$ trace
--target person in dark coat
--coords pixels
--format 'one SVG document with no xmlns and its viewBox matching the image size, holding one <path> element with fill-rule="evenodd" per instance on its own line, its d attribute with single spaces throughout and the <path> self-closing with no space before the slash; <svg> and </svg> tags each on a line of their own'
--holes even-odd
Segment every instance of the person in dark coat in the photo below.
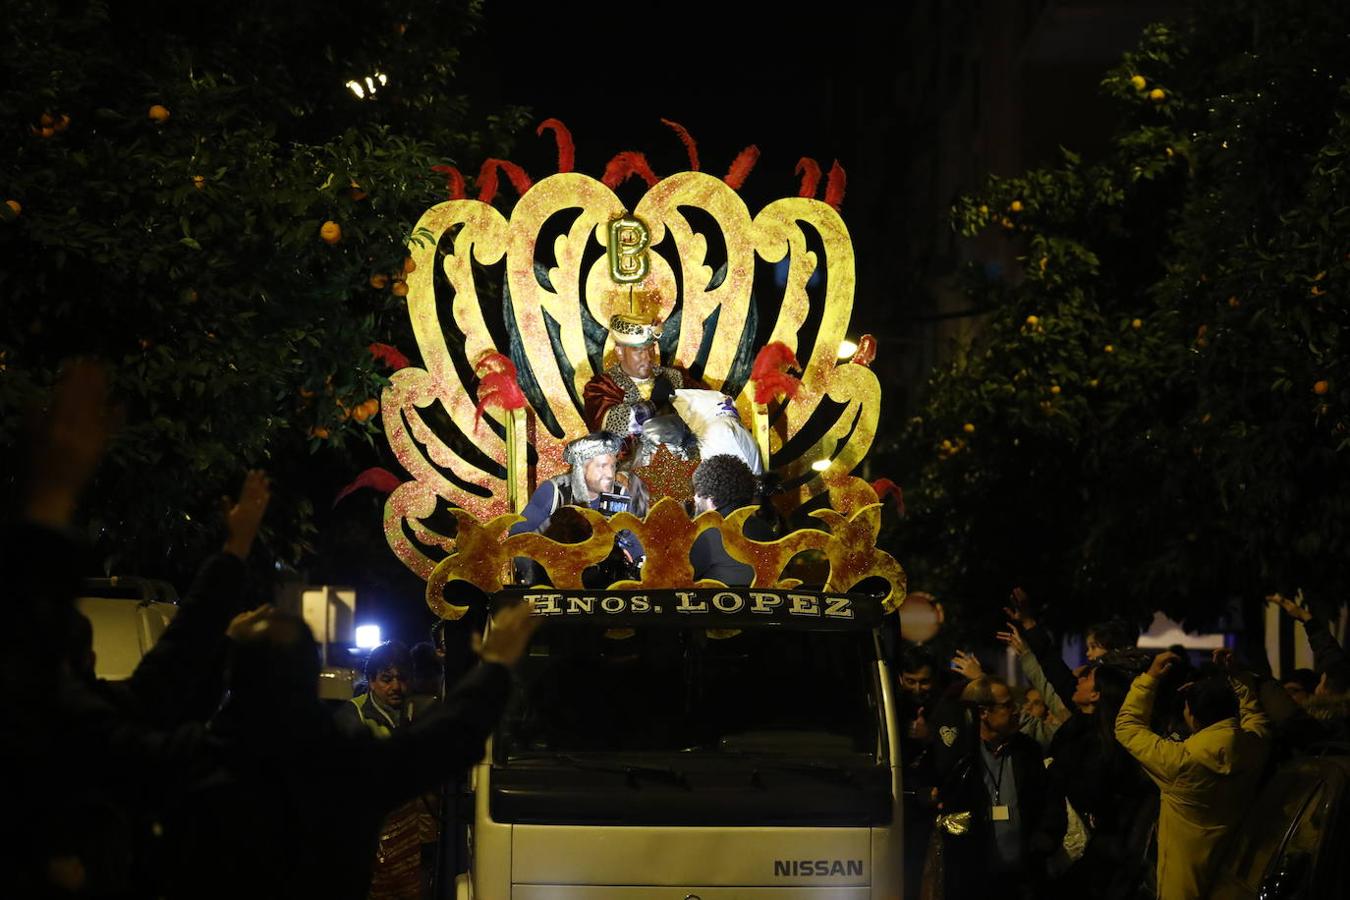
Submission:
<svg viewBox="0 0 1350 900">
<path fill-rule="evenodd" d="M 423 717 L 380 738 L 369 732 L 343 733 L 317 698 L 318 648 L 302 619 L 273 612 L 235 633 L 230 666 L 230 698 L 210 726 L 218 764 L 187 789 L 165 818 L 166 839 L 170 847 L 168 896 L 203 898 L 270 897 L 365 898 L 381 822 L 389 811 L 481 759 L 486 738 L 499 719 L 512 686 L 509 669 L 522 655 L 537 622 L 525 604 L 498 613 L 480 651 L 482 662 L 451 690 L 442 704 Z"/>
<path fill-rule="evenodd" d="M 20 516 L 5 524 L 6 570 L 12 595 L 11 624 L 18 636 L 0 666 L 0 683 L 14 727 L 0 731 L 0 767 L 8 773 L 0 804 L 8 812 L 0 839 L 0 896 L 63 895 L 136 896 L 153 892 L 153 815 L 156 803 L 179 783 L 178 776 L 205 759 L 202 722 L 220 699 L 215 681 L 227 623 L 241 610 L 244 563 L 268 500 L 266 477 L 250 472 L 238 502 L 226 512 L 228 535 L 223 551 L 206 562 L 168 629 L 124 685 L 92 684 L 92 634 L 74 606 L 81 573 L 97 570 L 72 524 L 81 493 L 97 466 L 111 430 L 106 371 L 97 363 L 78 361 L 67 365 L 42 416 L 35 416 Z"/>
<path fill-rule="evenodd" d="M 714 510 L 726 517 L 736 510 L 757 503 L 758 480 L 743 460 L 733 455 L 714 455 L 702 461 L 691 478 L 694 497 L 694 510 L 696 514 Z M 714 579 L 728 586 L 750 586 L 754 576 L 753 568 L 732 558 L 726 549 L 720 531 L 710 528 L 697 537 L 690 551 L 690 559 L 695 579 Z M 744 534 L 752 540 L 769 541 L 775 538 L 770 524 L 757 515 L 751 515 L 744 523 Z"/>
<path fill-rule="evenodd" d="M 962 756 L 939 785 L 940 812 L 945 816 L 965 816 L 958 829 L 945 829 L 943 844 L 944 897 L 950 900 L 985 896 L 993 883 L 1003 897 L 1038 897 L 1045 880 L 1045 859 L 1061 842 L 1065 827 L 1064 805 L 1052 798 L 1039 744 L 1019 730 L 1019 712 L 1007 683 L 995 676 L 983 676 L 966 685 L 961 698 L 973 711 L 977 726 L 969 731 Z"/>
<path fill-rule="evenodd" d="M 1118 647 L 1108 648 L 1075 674 L 1064 661 L 1046 630 L 1038 625 L 1019 590 L 1006 610 L 1009 616 L 1008 631 L 997 634 L 1001 640 L 1012 644 L 1020 637 L 1041 668 L 1050 686 L 1066 703 L 1071 715 L 1052 738 L 1047 754 L 1053 761 L 1049 770 L 1051 790 L 1059 804 L 1067 800 L 1084 823 L 1088 836 L 1083 854 L 1060 879 L 1059 889 L 1067 896 L 1082 891 L 1105 898 L 1134 896 L 1139 882 L 1149 877 L 1147 854 L 1148 833 L 1158 795 L 1139 767 L 1114 737 L 1116 716 L 1129 690 L 1133 674 L 1105 662 Z"/>
</svg>

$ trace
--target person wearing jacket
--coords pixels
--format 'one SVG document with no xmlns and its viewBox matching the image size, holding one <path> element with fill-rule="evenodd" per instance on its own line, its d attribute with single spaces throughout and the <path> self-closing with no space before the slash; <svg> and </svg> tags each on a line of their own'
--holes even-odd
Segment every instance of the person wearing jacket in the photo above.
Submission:
<svg viewBox="0 0 1350 900">
<path fill-rule="evenodd" d="M 961 701 L 973 709 L 976 723 L 964 745 L 965 752 L 939 786 L 940 809 L 945 815 L 968 813 L 969 830 L 961 835 L 944 826 L 943 896 L 948 899 L 984 896 L 992 879 L 996 879 L 1005 897 L 1035 897 L 1044 884 L 1046 857 L 1058 846 L 1065 829 L 1065 807 L 1048 793 L 1048 779 L 1039 745 L 1019 730 L 1019 715 L 1009 687 L 1001 678 L 985 675 L 974 680 L 962 690 Z"/>
<path fill-rule="evenodd" d="M 1207 896 L 1210 876 L 1209 866 L 1229 833 L 1240 823 L 1244 810 L 1254 797 L 1270 745 L 1271 727 L 1249 688 L 1239 680 L 1214 675 L 1194 683 L 1187 692 L 1183 714 L 1193 733 L 1185 742 L 1170 741 L 1150 731 L 1149 723 L 1159 683 L 1180 657 L 1170 652 L 1157 655 L 1148 671 L 1135 679 L 1116 720 L 1115 736 L 1160 788 L 1157 877 L 1159 897 L 1163 900 L 1188 900 Z"/>
</svg>

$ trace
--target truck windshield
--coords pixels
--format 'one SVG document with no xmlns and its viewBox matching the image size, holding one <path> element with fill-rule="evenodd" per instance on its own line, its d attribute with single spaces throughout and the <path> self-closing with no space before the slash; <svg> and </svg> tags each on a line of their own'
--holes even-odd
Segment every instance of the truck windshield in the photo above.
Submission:
<svg viewBox="0 0 1350 900">
<path fill-rule="evenodd" d="M 860 754 L 879 764 L 880 718 L 875 642 L 870 631 L 820 632 L 767 628 L 712 633 L 701 629 L 652 628 L 633 632 L 560 624 L 540 629 L 518 671 L 522 686 L 501 725 L 493 748 L 499 763 L 517 756 L 544 754 L 617 753 L 772 755 L 859 759 Z"/>
</svg>

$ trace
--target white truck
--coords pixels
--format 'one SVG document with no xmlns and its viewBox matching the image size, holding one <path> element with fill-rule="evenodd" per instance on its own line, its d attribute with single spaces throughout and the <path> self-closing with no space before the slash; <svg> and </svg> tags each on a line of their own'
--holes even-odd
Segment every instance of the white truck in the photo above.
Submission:
<svg viewBox="0 0 1350 900">
<path fill-rule="evenodd" d="M 671 593 L 668 599 L 709 615 L 653 617 L 630 597 L 530 593 L 549 616 L 519 668 L 520 689 L 472 777 L 475 811 L 469 831 L 469 871 L 457 880 L 457 897 L 484 900 L 713 900 L 717 898 L 895 898 L 902 892 L 901 773 L 892 683 L 875 631 L 882 614 L 874 598 L 733 590 Z M 754 597 L 772 608 L 775 595 L 808 614 L 790 616 L 787 602 L 761 616 L 749 610 Z M 647 609 L 661 610 L 661 597 L 642 597 Z"/>
</svg>

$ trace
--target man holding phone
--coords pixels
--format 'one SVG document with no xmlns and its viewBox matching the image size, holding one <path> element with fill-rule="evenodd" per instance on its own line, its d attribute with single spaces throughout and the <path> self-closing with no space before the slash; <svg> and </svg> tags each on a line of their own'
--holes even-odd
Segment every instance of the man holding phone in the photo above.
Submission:
<svg viewBox="0 0 1350 900">
<path fill-rule="evenodd" d="M 647 513 L 646 488 L 636 475 L 620 476 L 615 472 L 622 439 L 610 432 L 599 430 L 571 442 L 564 449 L 564 458 L 571 468 L 568 472 L 545 481 L 535 490 L 522 514 L 525 520 L 512 526 L 509 533 L 544 532 L 555 512 L 565 506 L 585 506 L 598 511 L 607 517 L 624 509 L 642 518 Z M 644 554 L 640 544 L 631 532 L 623 531 L 616 537 L 615 546 L 629 564 L 636 565 Z M 521 575 L 527 582 L 533 580 L 528 572 Z"/>
</svg>

